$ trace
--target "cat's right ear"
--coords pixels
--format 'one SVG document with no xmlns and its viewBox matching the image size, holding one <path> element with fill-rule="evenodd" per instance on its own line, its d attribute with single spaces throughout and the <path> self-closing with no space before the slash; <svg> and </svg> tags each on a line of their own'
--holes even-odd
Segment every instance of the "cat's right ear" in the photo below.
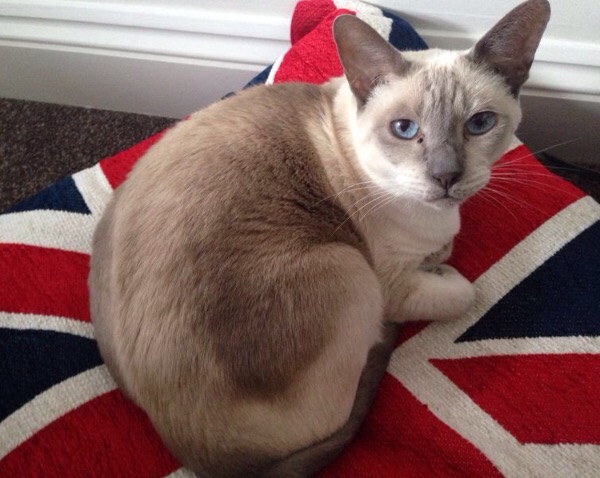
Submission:
<svg viewBox="0 0 600 478">
<path fill-rule="evenodd" d="M 550 17 L 550 6 L 547 0 L 528 0 L 515 8 L 503 17 L 472 49 L 470 56 L 476 63 L 485 65 L 503 76 L 513 95 L 517 97 L 521 87 L 528 77 L 535 53 Z"/>
<path fill-rule="evenodd" d="M 335 18 L 333 25 L 333 35 L 341 63 L 344 69 L 344 73 L 353 92 L 361 105 L 365 104 L 372 90 L 391 73 L 402 74 L 408 70 L 409 65 L 399 52 L 386 41 L 372 28 L 367 24 L 353 15 L 346 14 Z"/>
</svg>

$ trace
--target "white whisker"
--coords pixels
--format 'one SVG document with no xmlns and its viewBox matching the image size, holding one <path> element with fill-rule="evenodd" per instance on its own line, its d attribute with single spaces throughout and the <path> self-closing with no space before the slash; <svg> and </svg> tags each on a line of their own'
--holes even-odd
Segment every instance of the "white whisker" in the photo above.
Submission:
<svg viewBox="0 0 600 478">
<path fill-rule="evenodd" d="M 313 207 L 319 204 L 324 201 L 334 198 L 346 192 L 362 190 L 364 189 L 377 188 L 378 186 L 375 181 L 365 181 L 353 184 L 346 187 L 337 193 L 324 198 L 316 202 Z M 363 186 L 366 184 L 372 184 L 368 186 Z"/>
<path fill-rule="evenodd" d="M 515 215 L 502 201 L 502 200 L 496 198 L 492 195 L 492 191 L 486 188 L 487 189 L 483 189 L 478 193 L 482 199 L 487 199 L 500 206 L 508 212 L 515 220 L 515 221 L 519 221 Z"/>
<path fill-rule="evenodd" d="M 380 209 L 386 206 L 396 199 L 396 196 L 392 194 L 391 197 L 387 198 L 388 199 L 383 199 L 381 203 L 377 204 L 370 209 L 364 213 L 364 216 L 360 219 L 365 219 L 368 215 L 373 213 L 378 209 Z"/>
<path fill-rule="evenodd" d="M 517 178 L 508 176 L 506 177 L 494 177 L 495 180 L 494 185 L 498 186 L 502 185 L 498 183 L 511 183 L 534 188 L 543 192 L 554 191 L 569 195 L 574 198 L 579 197 L 575 192 L 566 189 L 555 185 L 546 183 L 523 177 Z"/>
<path fill-rule="evenodd" d="M 569 140 L 550 146 L 533 152 L 532 154 L 535 155 L 540 153 L 545 152 L 551 149 L 561 146 L 573 143 L 574 142 L 581 140 L 583 138 L 576 138 Z"/>
<path fill-rule="evenodd" d="M 509 191 L 503 190 L 499 190 L 496 188 L 487 188 L 488 191 L 492 192 L 505 199 L 510 201 L 515 204 L 525 209 L 528 209 L 539 213 L 544 214 L 544 212 L 530 204 L 515 197 L 509 194 Z"/>
<path fill-rule="evenodd" d="M 393 194 L 387 191 L 382 191 L 381 194 L 376 197 L 365 204 L 359 207 L 346 218 L 333 232 L 331 236 L 335 235 L 336 232 L 347 222 L 359 212 L 370 204 L 377 201 L 388 197 Z M 351 207 L 353 208 L 361 201 L 367 198 L 363 198 L 357 202 Z"/>
<path fill-rule="evenodd" d="M 508 164 L 522 160 L 528 157 L 533 156 L 540 153 L 545 152 L 551 149 L 568 144 L 581 140 L 583 138 L 575 138 L 570 140 L 569 140 L 549 146 L 549 147 L 538 150 L 519 157 L 518 158 L 514 158 L 509 161 L 505 161 L 499 164 Z"/>
</svg>

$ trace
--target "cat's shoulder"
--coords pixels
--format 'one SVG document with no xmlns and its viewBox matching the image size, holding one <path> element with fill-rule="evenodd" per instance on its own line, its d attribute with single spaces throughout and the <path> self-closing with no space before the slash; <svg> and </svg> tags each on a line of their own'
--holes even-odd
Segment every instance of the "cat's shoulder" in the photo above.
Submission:
<svg viewBox="0 0 600 478">
<path fill-rule="evenodd" d="M 328 85 L 319 85 L 301 82 L 290 82 L 270 85 L 256 85 L 229 96 L 204 110 L 200 110 L 197 114 L 209 113 L 213 114 L 226 113 L 232 114 L 237 112 L 244 113 L 248 112 L 268 116 L 287 113 L 293 116 L 300 116 L 309 115 L 331 104 L 334 92 Z"/>
<path fill-rule="evenodd" d="M 325 85 L 315 84 L 304 82 L 291 81 L 289 82 L 273 84 L 255 85 L 245 89 L 238 93 L 233 95 L 233 97 L 247 97 L 249 98 L 257 96 L 271 97 L 275 99 L 283 98 L 293 102 L 295 96 L 302 99 L 310 98 L 318 99 L 328 95 L 328 90 Z"/>
</svg>

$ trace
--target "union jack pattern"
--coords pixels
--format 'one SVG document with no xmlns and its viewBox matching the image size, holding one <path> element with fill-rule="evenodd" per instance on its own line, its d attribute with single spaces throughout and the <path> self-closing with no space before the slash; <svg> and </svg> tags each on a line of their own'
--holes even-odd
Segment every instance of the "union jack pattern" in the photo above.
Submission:
<svg viewBox="0 0 600 478">
<path fill-rule="evenodd" d="M 576 188 L 544 169 L 524 146 L 516 142 L 497 164 L 498 171 L 513 172 L 515 181 L 503 181 L 501 173 L 486 190 L 463 205 L 463 224 L 450 262 L 477 286 L 478 298 L 475 307 L 461 321 L 405 325 L 373 407 L 359 435 L 340 458 L 320 473 L 324 477 L 597 477 L 600 469 L 600 206 Z M 144 414 L 119 393 L 97 350 L 88 311 L 87 276 L 92 233 L 105 205 L 137 159 L 159 138 L 159 134 L 66 179 L 0 214 L 0 477 L 132 477 L 191 476 L 167 452 Z M 405 21 L 357 1 L 305 0 L 298 2 L 292 21 L 290 49 L 251 83 L 303 80 L 318 83 L 341 73 L 330 32 L 333 19 L 340 13 L 356 13 L 402 50 L 427 47 Z"/>
</svg>

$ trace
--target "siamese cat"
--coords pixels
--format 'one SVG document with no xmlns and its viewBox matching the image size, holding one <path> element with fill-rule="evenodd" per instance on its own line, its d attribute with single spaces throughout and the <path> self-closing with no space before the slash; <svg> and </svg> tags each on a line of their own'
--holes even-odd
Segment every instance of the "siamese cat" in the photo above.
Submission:
<svg viewBox="0 0 600 478">
<path fill-rule="evenodd" d="M 547 0 L 529 0 L 511 11 L 468 51 L 398 52 L 365 23 L 351 15 L 339 16 L 332 30 L 345 75 L 320 86 L 297 83 L 253 87 L 198 112 L 172 129 L 140 159 L 110 202 L 95 232 L 89 282 L 92 318 L 102 356 L 123 392 L 146 412 L 167 447 L 180 462 L 202 477 L 309 477 L 335 458 L 360 427 L 389 360 L 398 323 L 415 320 L 452 320 L 463 316 L 474 302 L 474 286 L 455 269 L 444 264 L 460 226 L 459 205 L 487 184 L 491 167 L 510 144 L 521 117 L 518 98 L 551 11 Z"/>
</svg>

